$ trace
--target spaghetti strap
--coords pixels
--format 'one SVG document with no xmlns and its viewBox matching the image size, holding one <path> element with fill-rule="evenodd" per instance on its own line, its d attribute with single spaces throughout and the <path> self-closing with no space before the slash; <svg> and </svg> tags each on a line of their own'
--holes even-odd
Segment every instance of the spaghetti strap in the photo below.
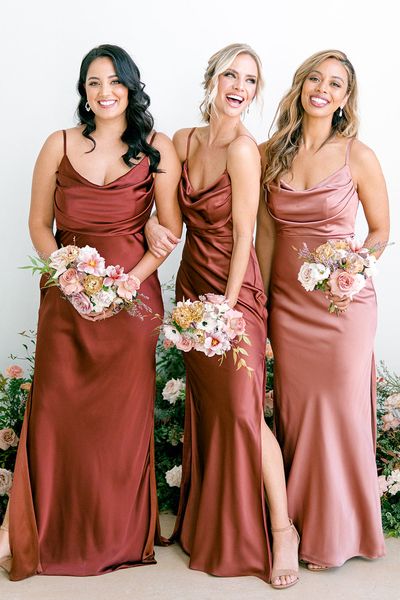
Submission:
<svg viewBox="0 0 400 600">
<path fill-rule="evenodd" d="M 153 142 L 157 133 L 158 132 L 154 130 L 149 142 L 149 145 L 152 145 Z"/>
<path fill-rule="evenodd" d="M 349 157 L 351 148 L 353 143 L 355 139 L 353 136 L 348 143 L 347 145 L 345 159 L 345 165 L 348 165 Z"/>
<path fill-rule="evenodd" d="M 187 140 L 186 155 L 186 160 L 188 160 L 189 154 L 190 144 L 191 138 L 193 134 L 196 129 L 196 127 L 193 127 L 189 133 Z"/>
<path fill-rule="evenodd" d="M 63 134 L 63 142 L 64 156 L 66 156 L 67 152 L 67 143 L 66 130 L 62 130 Z"/>
</svg>

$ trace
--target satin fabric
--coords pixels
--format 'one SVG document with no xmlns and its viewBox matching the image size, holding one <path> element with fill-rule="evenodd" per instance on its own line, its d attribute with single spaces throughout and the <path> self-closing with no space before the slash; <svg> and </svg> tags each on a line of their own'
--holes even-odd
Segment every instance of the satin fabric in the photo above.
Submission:
<svg viewBox="0 0 400 600">
<path fill-rule="evenodd" d="M 348 164 L 349 143 L 344 166 L 317 185 L 303 191 L 297 191 L 288 184 L 272 185 L 267 197 L 268 207 L 276 225 L 277 232 L 271 283 L 269 333 L 275 358 L 274 391 L 276 433 L 282 449 L 286 469 L 289 512 L 301 536 L 300 557 L 304 561 L 332 567 L 341 565 L 354 555 L 375 558 L 385 554 L 381 520 L 375 454 L 375 376 L 373 347 L 376 324 L 376 299 L 372 281 L 356 296 L 347 311 L 338 316 L 328 313 L 328 301 L 322 292 L 306 292 L 296 278 L 302 262 L 296 252 L 305 241 L 311 251 L 328 239 L 341 239 L 354 235 L 354 224 L 359 202 Z"/>
<path fill-rule="evenodd" d="M 221 576 L 255 575 L 268 582 L 270 575 L 271 558 L 267 533 L 265 499 L 263 490 L 260 430 L 265 386 L 266 298 L 264 293 L 258 264 L 253 247 L 236 308 L 243 312 L 246 322 L 246 331 L 253 345 L 245 347 L 249 354 L 247 364 L 255 369 L 251 379 L 244 369 L 237 372 L 230 353 L 220 366 L 219 356 L 210 358 L 194 350 L 184 354 L 186 369 L 186 401 L 183 468 L 180 503 L 174 537 L 178 538 L 183 548 L 190 556 L 190 568 Z M 211 185 L 196 192 L 191 186 L 185 161 L 178 197 L 187 231 L 181 264 L 177 275 L 176 300 L 189 299 L 196 300 L 200 294 L 209 293 L 224 294 L 228 276 L 232 250 L 231 182 L 226 171 Z"/>
<path fill-rule="evenodd" d="M 24 422 L 17 458 L 10 507 L 10 535 L 13 558 L 11 579 L 19 580 L 35 573 L 51 575 L 95 575 L 123 567 L 155 562 L 153 546 L 157 517 L 153 448 L 153 413 L 155 386 L 155 326 L 151 317 L 142 321 L 123 312 L 103 321 L 91 322 L 84 320 L 56 288 L 41 288 L 34 382 Z M 120 264 L 127 272 L 140 260 L 146 250 L 143 231 L 153 203 L 154 183 L 146 158 L 120 178 L 104 186 L 92 184 L 76 171 L 65 154 L 59 167 L 54 202 L 58 245 L 95 246 L 108 264 Z M 159 282 L 155 273 L 141 285 L 141 292 L 148 297 L 147 303 L 156 313 L 163 313 Z"/>
</svg>

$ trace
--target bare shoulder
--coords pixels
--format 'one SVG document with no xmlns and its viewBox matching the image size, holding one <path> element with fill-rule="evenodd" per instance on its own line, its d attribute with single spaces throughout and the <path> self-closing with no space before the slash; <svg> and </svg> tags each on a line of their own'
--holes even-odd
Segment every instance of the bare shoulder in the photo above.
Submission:
<svg viewBox="0 0 400 600">
<path fill-rule="evenodd" d="M 161 132 L 156 132 L 156 133 L 152 142 L 151 145 L 155 148 L 161 153 L 164 152 L 169 151 L 174 148 L 171 139 L 165 134 Z"/>
<path fill-rule="evenodd" d="M 355 139 L 350 150 L 349 161 L 351 171 L 357 176 L 367 174 L 373 175 L 381 172 L 381 168 L 378 160 L 373 150 L 365 144 L 360 141 Z"/>
<path fill-rule="evenodd" d="M 238 136 L 235 140 L 233 140 L 228 147 L 227 154 L 228 161 L 231 160 L 255 160 L 260 161 L 260 156 L 258 146 L 254 138 L 246 134 Z"/>
<path fill-rule="evenodd" d="M 182 163 L 186 159 L 186 155 L 187 143 L 188 137 L 193 128 L 182 128 L 184 129 L 177 130 L 173 136 L 173 143 L 175 147 L 177 153 Z"/>
<path fill-rule="evenodd" d="M 45 141 L 40 151 L 38 160 L 44 161 L 58 165 L 61 161 L 64 154 L 64 137 L 63 130 L 59 130 L 50 134 Z"/>
</svg>

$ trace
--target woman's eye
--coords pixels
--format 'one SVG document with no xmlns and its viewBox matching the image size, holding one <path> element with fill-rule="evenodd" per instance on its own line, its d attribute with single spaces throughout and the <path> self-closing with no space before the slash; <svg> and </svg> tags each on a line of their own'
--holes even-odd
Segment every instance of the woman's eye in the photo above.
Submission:
<svg viewBox="0 0 400 600">
<path fill-rule="evenodd" d="M 252 78 L 249 78 L 247 81 L 252 84 L 256 84 L 256 79 Z"/>
<path fill-rule="evenodd" d="M 94 81 L 91 81 L 89 84 L 89 86 L 93 87 L 98 85 L 98 82 Z"/>
<path fill-rule="evenodd" d="M 333 83 L 332 81 L 332 85 L 338 88 L 342 87 L 341 86 L 339 83 L 334 81 Z"/>
<path fill-rule="evenodd" d="M 314 76 L 310 76 L 309 79 L 311 81 L 318 81 L 318 77 Z"/>
<path fill-rule="evenodd" d="M 120 84 L 122 83 L 118 80 L 114 80 L 110 83 L 115 84 Z"/>
<path fill-rule="evenodd" d="M 234 74 L 231 72 L 226 72 L 224 75 L 227 77 L 234 77 Z"/>
</svg>

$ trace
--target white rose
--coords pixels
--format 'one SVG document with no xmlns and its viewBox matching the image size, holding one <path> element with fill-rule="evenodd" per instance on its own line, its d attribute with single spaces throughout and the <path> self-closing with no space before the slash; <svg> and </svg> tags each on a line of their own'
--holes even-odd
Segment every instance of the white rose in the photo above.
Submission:
<svg viewBox="0 0 400 600">
<path fill-rule="evenodd" d="M 170 487 L 180 487 L 181 483 L 182 475 L 182 465 L 178 465 L 180 466 L 174 466 L 173 468 L 166 472 L 165 477 L 165 478 L 167 482 Z"/>
<path fill-rule="evenodd" d="M 12 428 L 8 428 L 0 430 L 0 449 L 6 451 L 10 446 L 15 447 L 18 445 L 19 439 L 18 437 Z"/>
<path fill-rule="evenodd" d="M 382 475 L 378 477 L 378 481 L 380 496 L 387 492 L 388 488 L 388 484 L 385 476 L 383 475 Z"/>
<path fill-rule="evenodd" d="M 181 379 L 170 379 L 166 384 L 162 392 L 163 398 L 168 401 L 172 404 L 176 404 L 175 403 L 181 391 L 185 388 L 185 382 Z"/>
<path fill-rule="evenodd" d="M 375 276 L 378 272 L 377 264 L 377 260 L 375 256 L 371 254 L 370 254 L 364 259 L 364 263 L 366 266 L 365 270 L 364 268 L 364 273 L 366 277 L 370 277 Z"/>
<path fill-rule="evenodd" d="M 311 265 L 313 270 L 314 276 L 314 277 L 318 282 L 329 278 L 330 274 L 330 269 L 321 263 L 312 263 Z"/>
<path fill-rule="evenodd" d="M 109 307 L 113 302 L 116 297 L 116 293 L 111 289 L 107 290 L 101 290 L 91 296 L 91 299 L 94 304 L 94 309 L 93 307 L 94 312 L 99 313 L 103 311 L 104 309 Z"/>
<path fill-rule="evenodd" d="M 0 468 L 0 496 L 2 496 L 9 493 L 12 483 L 12 478 L 13 476 L 12 472 L 2 468 Z"/>
<path fill-rule="evenodd" d="M 304 288 L 308 291 L 313 291 L 317 282 L 320 280 L 315 277 L 318 275 L 318 269 L 314 268 L 317 266 L 315 263 L 311 263 L 305 262 L 300 268 L 298 275 L 298 280 Z"/>
</svg>

